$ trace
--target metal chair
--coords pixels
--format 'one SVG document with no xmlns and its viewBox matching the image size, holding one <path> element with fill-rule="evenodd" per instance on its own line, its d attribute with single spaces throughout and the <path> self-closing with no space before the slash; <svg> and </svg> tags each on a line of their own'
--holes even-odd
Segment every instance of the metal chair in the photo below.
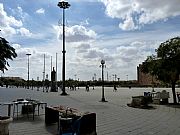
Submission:
<svg viewBox="0 0 180 135">
<path fill-rule="evenodd" d="M 74 122 L 73 126 L 74 132 L 75 130 L 76 135 L 97 135 L 96 130 L 96 113 L 89 113 L 85 114 L 79 118 L 79 119 Z"/>
<path fill-rule="evenodd" d="M 73 118 L 61 118 L 60 116 L 59 121 L 58 127 L 59 129 L 59 135 L 74 135 L 73 124 Z"/>
</svg>

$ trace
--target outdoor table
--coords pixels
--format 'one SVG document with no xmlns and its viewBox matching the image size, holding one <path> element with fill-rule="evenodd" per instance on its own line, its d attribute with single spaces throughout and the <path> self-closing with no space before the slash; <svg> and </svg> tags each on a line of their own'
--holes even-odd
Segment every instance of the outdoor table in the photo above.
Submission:
<svg viewBox="0 0 180 135">
<path fill-rule="evenodd" d="M 47 105 L 47 103 L 41 101 L 35 100 L 28 100 L 33 107 L 33 119 L 34 121 L 35 111 L 39 111 L 38 112 L 38 117 L 40 115 L 39 110 L 40 110 L 40 106 L 43 106 L 44 104 L 44 109 Z M 37 110 L 36 109 L 36 105 L 38 107 Z"/>
<path fill-rule="evenodd" d="M 15 113 L 17 114 L 17 119 L 18 119 L 18 113 L 19 113 L 18 107 L 20 105 L 28 106 L 30 102 L 26 100 L 22 99 L 22 100 L 13 101 L 14 107 L 13 107 L 13 118 L 14 118 Z M 28 116 L 28 111 L 27 111 L 27 116 Z M 16 106 L 16 109 L 15 109 Z M 15 110 L 17 110 L 15 111 Z"/>
<path fill-rule="evenodd" d="M 34 106 L 34 110 L 36 106 L 38 107 L 37 112 L 38 110 L 38 115 L 40 115 L 39 112 L 40 106 L 43 106 L 44 104 L 44 109 L 47 105 L 47 103 L 46 102 L 38 101 L 39 100 L 25 99 L 28 101 Z M 35 109 L 35 111 L 36 111 L 36 110 Z"/>
<path fill-rule="evenodd" d="M 13 119 L 14 117 L 14 113 L 16 113 L 17 113 L 17 118 L 18 120 L 18 112 L 19 114 L 18 110 L 18 106 L 20 105 L 29 106 L 27 105 L 32 105 L 33 121 L 34 119 L 35 113 L 36 109 L 35 111 L 36 105 L 38 107 L 37 112 L 38 110 L 38 116 L 39 114 L 39 109 L 41 105 L 44 105 L 46 108 L 47 104 L 47 103 L 35 100 L 29 99 L 24 99 L 20 100 L 18 102 L 18 100 L 13 102 L 14 106 L 13 113 Z M 26 114 L 27 112 L 27 117 L 29 117 L 29 111 L 27 108 Z M 15 111 L 15 106 L 16 108 L 16 112 Z"/>
<path fill-rule="evenodd" d="M 0 105 L 5 106 L 5 105 L 8 106 L 8 113 L 7 113 L 9 117 L 11 114 L 11 106 L 14 104 L 11 102 L 0 102 Z"/>
</svg>

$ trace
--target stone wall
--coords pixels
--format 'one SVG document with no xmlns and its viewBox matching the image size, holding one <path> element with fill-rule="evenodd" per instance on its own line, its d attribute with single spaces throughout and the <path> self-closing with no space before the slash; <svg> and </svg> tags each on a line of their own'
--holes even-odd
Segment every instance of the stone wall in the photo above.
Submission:
<svg viewBox="0 0 180 135">
<path fill-rule="evenodd" d="M 139 64 L 139 66 L 137 66 L 137 76 L 138 84 L 143 85 L 153 86 L 152 85 L 154 82 L 154 86 L 155 85 L 159 84 L 159 82 L 156 78 L 149 74 L 146 74 L 141 71 L 142 64 Z"/>
</svg>

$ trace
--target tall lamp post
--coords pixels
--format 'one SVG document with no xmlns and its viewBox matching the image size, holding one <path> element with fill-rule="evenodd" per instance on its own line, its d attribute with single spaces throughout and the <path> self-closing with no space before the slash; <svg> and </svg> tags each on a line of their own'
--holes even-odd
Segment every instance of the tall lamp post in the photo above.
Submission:
<svg viewBox="0 0 180 135">
<path fill-rule="evenodd" d="M 66 54 L 65 47 L 65 9 L 70 7 L 70 4 L 67 2 L 62 1 L 58 3 L 58 7 L 62 8 L 63 10 L 63 52 L 62 50 L 63 55 L 62 70 L 62 91 L 61 95 L 67 95 L 66 91 L 65 90 L 65 52 Z"/>
<path fill-rule="evenodd" d="M 55 77 L 56 84 L 55 89 L 56 87 L 56 91 L 58 91 L 57 78 L 58 69 L 57 68 L 57 52 L 56 54 L 56 77 L 55 75 L 56 79 Z"/>
<path fill-rule="evenodd" d="M 31 54 L 29 53 L 27 54 L 26 54 L 28 57 L 28 78 L 27 85 L 27 89 L 29 89 L 29 57 Z"/>
<path fill-rule="evenodd" d="M 104 91 L 104 72 L 105 64 L 105 60 L 101 60 L 101 64 L 100 67 L 102 67 L 102 97 L 101 102 L 108 102 L 105 100 Z"/>
</svg>

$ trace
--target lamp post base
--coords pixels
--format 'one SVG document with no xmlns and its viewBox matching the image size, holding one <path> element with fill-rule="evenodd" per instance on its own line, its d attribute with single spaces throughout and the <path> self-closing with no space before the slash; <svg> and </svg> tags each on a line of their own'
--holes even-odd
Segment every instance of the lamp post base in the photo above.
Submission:
<svg viewBox="0 0 180 135">
<path fill-rule="evenodd" d="M 67 93 L 63 91 L 60 95 L 63 96 L 67 96 L 68 94 Z"/>
<path fill-rule="evenodd" d="M 106 98 L 102 98 L 100 102 L 109 102 L 104 99 Z"/>
</svg>

